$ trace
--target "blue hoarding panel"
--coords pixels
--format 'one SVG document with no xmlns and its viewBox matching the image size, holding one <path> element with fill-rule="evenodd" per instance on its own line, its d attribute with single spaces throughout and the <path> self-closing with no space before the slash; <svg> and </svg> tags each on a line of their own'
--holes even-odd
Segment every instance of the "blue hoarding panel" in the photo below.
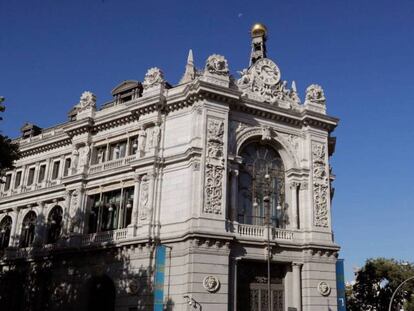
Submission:
<svg viewBox="0 0 414 311">
<path fill-rule="evenodd" d="M 155 270 L 155 277 L 154 300 L 154 311 L 163 311 L 164 295 L 164 286 L 165 268 L 166 246 L 160 245 L 156 247 Z"/>
<path fill-rule="evenodd" d="M 344 269 L 344 260 L 342 259 L 338 259 L 336 263 L 336 267 L 337 291 L 337 295 L 338 311 L 346 311 L 346 303 L 345 290 Z"/>
</svg>

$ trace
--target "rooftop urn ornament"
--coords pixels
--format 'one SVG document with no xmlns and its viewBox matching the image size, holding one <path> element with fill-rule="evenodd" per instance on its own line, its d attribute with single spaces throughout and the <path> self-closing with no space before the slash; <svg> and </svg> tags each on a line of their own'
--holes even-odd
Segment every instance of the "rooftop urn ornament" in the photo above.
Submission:
<svg viewBox="0 0 414 311">
<path fill-rule="evenodd" d="M 319 104 L 324 105 L 326 100 L 322 87 L 316 84 L 311 84 L 306 90 L 306 101 Z"/>
</svg>

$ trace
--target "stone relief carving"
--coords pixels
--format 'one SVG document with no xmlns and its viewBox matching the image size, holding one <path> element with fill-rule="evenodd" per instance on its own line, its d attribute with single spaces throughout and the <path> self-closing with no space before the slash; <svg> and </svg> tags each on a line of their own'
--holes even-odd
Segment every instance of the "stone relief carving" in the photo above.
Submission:
<svg viewBox="0 0 414 311">
<path fill-rule="evenodd" d="M 311 84 L 306 90 L 306 101 L 323 105 L 325 105 L 326 100 L 322 87 L 316 84 Z"/>
<path fill-rule="evenodd" d="M 239 73 L 241 76 L 237 83 L 238 88 L 242 91 L 242 95 L 251 98 L 255 100 L 267 102 L 271 104 L 276 104 L 279 106 L 286 108 L 299 108 L 300 100 L 296 90 L 296 86 L 294 82 L 292 84 L 292 88 L 290 91 L 287 87 L 287 81 L 280 81 L 280 70 L 274 62 L 266 58 L 258 60 L 252 67 L 243 70 Z"/>
<path fill-rule="evenodd" d="M 318 292 L 323 296 L 329 296 L 329 295 L 331 291 L 330 285 L 326 282 L 324 281 L 320 281 L 317 287 Z"/>
<path fill-rule="evenodd" d="M 205 182 L 205 200 L 204 213 L 222 214 L 222 190 L 224 166 L 224 144 L 223 140 L 224 134 L 224 123 L 222 120 L 210 119 L 209 118 L 207 128 L 207 150 L 206 159 Z"/>
<path fill-rule="evenodd" d="M 223 75 L 227 75 L 229 74 L 229 70 L 227 61 L 223 56 L 215 54 L 213 54 L 208 57 L 205 68 L 208 72 L 212 74 Z"/>
<path fill-rule="evenodd" d="M 150 211 L 149 202 L 149 182 L 147 178 L 143 178 L 141 185 L 140 203 L 139 216 L 140 220 L 146 220 Z"/>
<path fill-rule="evenodd" d="M 78 112 L 85 110 L 89 108 L 95 109 L 96 107 L 96 97 L 92 92 L 86 91 L 82 93 L 79 103 L 75 106 L 78 110 Z"/>
<path fill-rule="evenodd" d="M 209 275 L 210 276 L 206 276 L 203 280 L 203 286 L 207 291 L 212 293 L 216 292 L 219 288 L 220 287 L 220 283 L 219 279 L 215 276 Z"/>
<path fill-rule="evenodd" d="M 328 227 L 329 220 L 328 209 L 328 182 L 329 184 L 327 173 L 326 171 L 325 158 L 326 153 L 324 144 L 315 142 L 312 142 L 312 149 L 313 171 L 313 186 L 314 208 L 314 225 L 318 227 Z"/>
<path fill-rule="evenodd" d="M 280 136 L 291 146 L 292 150 L 297 151 L 299 147 L 299 143 L 300 139 L 299 136 L 292 134 L 282 133 L 277 134 Z"/>
<path fill-rule="evenodd" d="M 148 70 L 146 74 L 142 85 L 143 85 L 144 90 L 146 90 L 152 87 L 161 85 L 165 82 L 163 72 L 158 68 L 157 67 L 153 67 Z"/>
</svg>

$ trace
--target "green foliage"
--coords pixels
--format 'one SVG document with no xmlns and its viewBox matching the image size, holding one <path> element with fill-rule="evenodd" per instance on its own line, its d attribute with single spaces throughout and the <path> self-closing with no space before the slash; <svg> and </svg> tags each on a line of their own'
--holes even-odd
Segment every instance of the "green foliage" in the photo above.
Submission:
<svg viewBox="0 0 414 311">
<path fill-rule="evenodd" d="M 357 273 L 354 286 L 348 286 L 346 290 L 347 302 L 347 307 L 348 311 L 387 311 L 391 297 L 396 288 L 404 281 L 410 277 L 414 276 L 414 264 L 403 263 L 393 259 L 378 258 L 376 259 L 368 259 L 365 264 Z M 393 301 L 393 311 L 400 310 L 399 306 L 404 306 L 404 311 L 414 311 L 414 281 L 410 281 L 399 289 Z"/>
<path fill-rule="evenodd" d="M 0 179 L 6 171 L 12 169 L 14 161 L 19 158 L 19 154 L 18 145 L 12 142 L 12 140 L 6 136 L 0 134 Z M 4 101 L 4 97 L 0 97 L 0 113 L 5 111 Z M 0 117 L 0 121 L 3 119 Z"/>
</svg>

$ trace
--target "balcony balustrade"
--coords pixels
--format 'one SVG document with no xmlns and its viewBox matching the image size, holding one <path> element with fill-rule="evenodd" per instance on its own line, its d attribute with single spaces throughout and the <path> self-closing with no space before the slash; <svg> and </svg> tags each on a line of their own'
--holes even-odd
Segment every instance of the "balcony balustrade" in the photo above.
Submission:
<svg viewBox="0 0 414 311">
<path fill-rule="evenodd" d="M 245 224 L 237 224 L 237 228 L 236 232 L 239 237 L 258 238 L 266 240 L 267 238 L 267 227 L 265 226 Z M 294 240 L 294 232 L 290 230 L 272 227 L 271 228 L 270 236 L 271 240 Z"/>
</svg>

